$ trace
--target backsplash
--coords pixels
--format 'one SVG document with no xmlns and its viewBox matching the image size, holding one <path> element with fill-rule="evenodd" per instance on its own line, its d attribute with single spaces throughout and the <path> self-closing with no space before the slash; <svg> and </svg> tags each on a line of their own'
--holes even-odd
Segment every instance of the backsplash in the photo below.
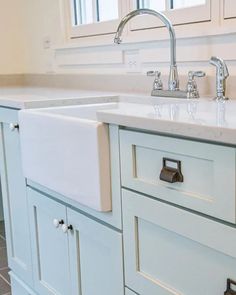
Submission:
<svg viewBox="0 0 236 295">
<path fill-rule="evenodd" d="M 114 91 L 132 93 L 139 93 L 149 95 L 152 89 L 153 77 L 148 77 L 144 74 L 130 74 L 126 75 L 122 74 L 99 74 L 101 75 L 93 74 L 44 74 L 33 74 L 35 75 L 26 74 L 24 77 L 24 85 L 42 87 L 52 87 L 93 90 L 106 91 Z M 215 77 L 207 76 L 204 78 L 197 79 L 198 87 L 200 92 L 200 96 L 210 96 L 214 97 L 215 95 L 216 82 Z M 236 76 L 230 76 L 227 81 L 227 94 L 231 99 L 236 98 Z M 187 81 L 187 75 L 180 75 L 180 85 L 182 89 L 185 89 Z M 167 74 L 162 77 L 164 85 L 167 85 L 168 78 Z"/>
</svg>

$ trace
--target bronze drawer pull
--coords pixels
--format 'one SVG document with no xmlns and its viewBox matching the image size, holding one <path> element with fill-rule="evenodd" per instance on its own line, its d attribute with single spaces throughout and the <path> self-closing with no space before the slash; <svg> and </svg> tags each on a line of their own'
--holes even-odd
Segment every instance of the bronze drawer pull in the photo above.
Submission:
<svg viewBox="0 0 236 295">
<path fill-rule="evenodd" d="M 224 294 L 225 295 L 236 295 L 236 291 L 234 291 L 231 287 L 231 285 L 235 285 L 236 287 L 236 282 L 230 279 L 227 279 L 227 289 Z"/>
<path fill-rule="evenodd" d="M 160 180 L 170 183 L 181 182 L 183 182 L 184 179 L 182 174 L 181 171 L 181 161 L 167 158 L 163 158 L 163 167 L 160 174 Z M 172 166 L 168 166 L 168 163 L 173 163 L 174 165 Z M 176 165 L 176 168 L 172 167 L 175 165 Z"/>
</svg>

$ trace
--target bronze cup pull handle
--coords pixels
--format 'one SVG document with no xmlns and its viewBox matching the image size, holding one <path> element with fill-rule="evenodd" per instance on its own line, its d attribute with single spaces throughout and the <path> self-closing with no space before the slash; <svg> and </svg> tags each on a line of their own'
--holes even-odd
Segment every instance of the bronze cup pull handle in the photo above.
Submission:
<svg viewBox="0 0 236 295">
<path fill-rule="evenodd" d="M 163 167 L 160 174 L 160 180 L 170 183 L 183 182 L 184 180 L 183 173 L 182 175 L 181 168 L 181 161 L 168 158 L 163 158 Z"/>
<path fill-rule="evenodd" d="M 224 294 L 225 295 L 236 295 L 236 290 L 235 292 L 232 288 L 232 285 L 236 286 L 236 281 L 230 280 L 232 279 L 227 279 L 227 288 Z"/>
</svg>

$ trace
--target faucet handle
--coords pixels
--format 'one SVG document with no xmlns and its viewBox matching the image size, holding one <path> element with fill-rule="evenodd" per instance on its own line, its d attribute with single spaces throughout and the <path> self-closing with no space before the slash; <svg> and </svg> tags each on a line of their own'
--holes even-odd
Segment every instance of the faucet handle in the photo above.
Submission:
<svg viewBox="0 0 236 295">
<path fill-rule="evenodd" d="M 197 84 L 195 80 L 195 77 L 205 77 L 205 72 L 201 71 L 190 71 L 189 70 L 188 75 L 187 90 L 187 98 L 199 98 L 199 92 L 197 86 Z"/>
<path fill-rule="evenodd" d="M 147 76 L 155 76 L 155 78 L 160 78 L 161 74 L 161 72 L 157 71 L 148 71 L 147 74 Z"/>
<path fill-rule="evenodd" d="M 201 71 L 190 71 L 189 70 L 188 75 L 189 80 L 193 80 L 195 76 L 196 77 L 205 77 L 206 73 L 205 75 L 205 72 Z"/>
<path fill-rule="evenodd" d="M 148 71 L 147 74 L 147 76 L 155 76 L 155 79 L 153 85 L 153 90 L 162 90 L 163 88 L 163 84 L 161 78 L 161 72 L 157 71 Z"/>
</svg>

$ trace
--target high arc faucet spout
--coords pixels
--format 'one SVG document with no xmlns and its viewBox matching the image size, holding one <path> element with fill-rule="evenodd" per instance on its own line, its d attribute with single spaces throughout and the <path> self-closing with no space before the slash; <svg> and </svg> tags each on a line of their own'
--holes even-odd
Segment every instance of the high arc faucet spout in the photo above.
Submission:
<svg viewBox="0 0 236 295">
<path fill-rule="evenodd" d="M 170 70 L 168 86 L 169 90 L 174 91 L 179 89 L 179 83 L 177 67 L 176 60 L 176 38 L 175 31 L 172 24 L 168 18 L 162 13 L 154 10 L 148 9 L 138 9 L 131 12 L 124 17 L 121 21 L 117 29 L 117 31 L 114 40 L 115 43 L 120 44 L 122 41 L 121 36 L 123 32 L 123 30 L 126 24 L 134 17 L 140 15 L 145 15 L 145 14 L 154 16 L 161 20 L 167 28 L 169 32 L 170 38 Z"/>
</svg>

